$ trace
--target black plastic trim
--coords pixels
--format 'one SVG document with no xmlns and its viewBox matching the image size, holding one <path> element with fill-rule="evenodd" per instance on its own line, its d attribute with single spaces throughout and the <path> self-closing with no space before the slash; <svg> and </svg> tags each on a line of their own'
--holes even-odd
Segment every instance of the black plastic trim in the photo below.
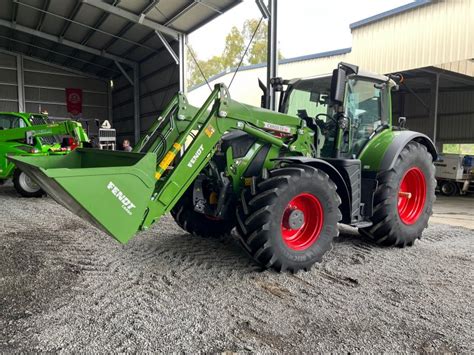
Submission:
<svg viewBox="0 0 474 355">
<path fill-rule="evenodd" d="M 260 176 L 262 172 L 266 157 L 271 147 L 270 143 L 265 145 L 264 146 L 263 145 L 254 157 L 248 166 L 243 175 L 245 177 Z"/>
<path fill-rule="evenodd" d="M 426 146 L 429 152 L 432 156 L 434 161 L 438 159 L 438 154 L 435 146 L 431 139 L 427 136 L 421 133 L 410 131 L 401 131 L 399 135 L 396 136 L 383 156 L 379 171 L 384 171 L 392 169 L 394 166 L 398 156 L 407 144 L 412 141 L 415 141 Z"/>
</svg>

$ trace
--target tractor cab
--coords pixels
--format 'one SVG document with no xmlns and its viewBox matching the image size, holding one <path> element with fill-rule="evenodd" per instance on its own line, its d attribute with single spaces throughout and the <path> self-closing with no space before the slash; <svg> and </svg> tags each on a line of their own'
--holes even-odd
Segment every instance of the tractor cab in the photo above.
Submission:
<svg viewBox="0 0 474 355">
<path fill-rule="evenodd" d="M 324 75 L 310 78 L 287 81 L 288 86 L 281 96 L 280 105 L 280 112 L 299 117 L 307 122 L 308 126 L 318 133 L 314 143 L 317 148 L 318 156 L 326 158 L 358 158 L 366 145 L 373 136 L 391 124 L 390 102 L 390 89 L 394 84 L 388 77 L 360 71 L 356 68 L 347 68 L 343 66 L 334 71 L 333 75 Z"/>
</svg>

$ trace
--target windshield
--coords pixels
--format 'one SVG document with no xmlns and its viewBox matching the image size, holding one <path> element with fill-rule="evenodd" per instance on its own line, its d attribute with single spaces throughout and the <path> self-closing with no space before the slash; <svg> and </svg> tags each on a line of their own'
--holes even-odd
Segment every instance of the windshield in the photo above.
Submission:
<svg viewBox="0 0 474 355">
<path fill-rule="evenodd" d="M 332 110 L 329 105 L 329 101 L 331 78 L 329 77 L 318 78 L 301 80 L 294 84 L 291 89 L 284 109 L 285 113 L 296 116 L 300 116 L 305 113 L 310 117 L 314 118 L 319 114 L 331 114 Z M 326 120 L 326 118 L 321 115 L 320 119 Z"/>
<path fill-rule="evenodd" d="M 30 121 L 33 126 L 40 125 L 50 124 L 51 122 L 46 116 L 40 115 L 31 115 L 30 117 Z M 38 137 L 39 140 L 42 145 L 50 145 L 59 144 L 60 142 L 60 137 L 56 136 L 47 136 L 45 137 Z"/>
<path fill-rule="evenodd" d="M 24 121 L 21 117 L 9 114 L 0 114 L 0 130 L 5 130 L 25 127 L 26 125 Z"/>
</svg>

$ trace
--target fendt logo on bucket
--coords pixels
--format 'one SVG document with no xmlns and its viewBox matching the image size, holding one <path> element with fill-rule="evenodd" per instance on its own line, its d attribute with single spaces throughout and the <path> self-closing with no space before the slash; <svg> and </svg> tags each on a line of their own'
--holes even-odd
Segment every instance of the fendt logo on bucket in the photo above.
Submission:
<svg viewBox="0 0 474 355">
<path fill-rule="evenodd" d="M 123 194 L 120 190 L 113 182 L 109 182 L 107 186 L 107 187 L 112 193 L 122 204 L 122 208 L 127 214 L 132 215 L 132 211 L 131 210 L 136 207 L 125 194 Z"/>
<path fill-rule="evenodd" d="M 201 144 L 196 152 L 190 160 L 187 165 L 190 168 L 192 168 L 195 163 L 202 153 L 204 149 L 203 145 Z"/>
</svg>

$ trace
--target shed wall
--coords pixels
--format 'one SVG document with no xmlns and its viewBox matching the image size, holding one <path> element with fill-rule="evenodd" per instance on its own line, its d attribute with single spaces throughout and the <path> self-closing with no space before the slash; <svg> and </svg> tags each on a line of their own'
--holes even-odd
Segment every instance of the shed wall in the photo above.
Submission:
<svg viewBox="0 0 474 355">
<path fill-rule="evenodd" d="M 25 112 L 39 112 L 46 109 L 51 117 L 58 118 L 70 118 L 66 107 L 65 88 L 79 88 L 83 90 L 83 111 L 82 118 L 103 120 L 110 119 L 108 109 L 108 81 L 94 78 L 54 66 L 23 57 L 23 78 L 25 106 Z M 0 52 L 0 111 L 19 111 L 18 94 L 18 78 L 17 59 L 18 55 Z"/>
<path fill-rule="evenodd" d="M 474 0 L 446 0 L 444 1 L 434 1 L 428 5 L 411 10 L 356 28 L 352 30 L 353 43 L 351 56 L 351 60 L 367 70 L 382 73 L 387 73 L 466 60 L 474 58 Z"/>
</svg>

